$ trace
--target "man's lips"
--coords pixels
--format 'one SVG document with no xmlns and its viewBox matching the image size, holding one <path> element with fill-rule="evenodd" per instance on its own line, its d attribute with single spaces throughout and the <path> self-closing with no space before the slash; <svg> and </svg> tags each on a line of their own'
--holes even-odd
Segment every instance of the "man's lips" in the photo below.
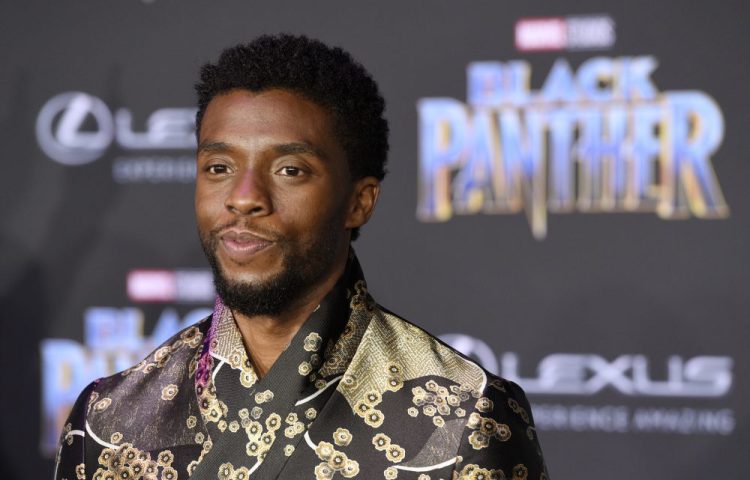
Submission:
<svg viewBox="0 0 750 480">
<path fill-rule="evenodd" d="M 224 249 L 234 261 L 245 261 L 250 259 L 253 255 L 267 247 L 271 246 L 274 242 L 256 235 L 249 231 L 243 230 L 230 229 L 220 235 L 220 242 Z"/>
</svg>

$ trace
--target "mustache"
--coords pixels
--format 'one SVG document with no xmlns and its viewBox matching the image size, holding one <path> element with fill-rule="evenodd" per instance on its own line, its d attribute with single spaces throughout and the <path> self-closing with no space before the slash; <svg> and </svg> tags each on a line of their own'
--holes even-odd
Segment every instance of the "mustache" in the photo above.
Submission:
<svg viewBox="0 0 750 480">
<path fill-rule="evenodd" d="M 283 240 L 283 236 L 272 230 L 256 225 L 254 225 L 247 221 L 242 219 L 237 219 L 218 226 L 209 231 L 209 238 L 216 239 L 222 234 L 229 230 L 235 229 L 249 232 L 253 235 L 269 241 L 277 242 Z"/>
</svg>

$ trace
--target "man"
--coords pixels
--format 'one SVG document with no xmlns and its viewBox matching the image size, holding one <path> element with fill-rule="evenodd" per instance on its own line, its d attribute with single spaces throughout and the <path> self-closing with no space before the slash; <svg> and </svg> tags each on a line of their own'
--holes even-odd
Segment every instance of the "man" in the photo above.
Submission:
<svg viewBox="0 0 750 480">
<path fill-rule="evenodd" d="M 225 50 L 217 63 L 204 66 L 198 83 L 196 213 L 201 242 L 213 270 L 218 297 L 213 315 L 176 335 L 139 364 L 120 374 L 91 383 L 80 396 L 64 429 L 56 478 L 133 479 L 295 479 L 299 478 L 430 479 L 547 478 L 528 403 L 519 387 L 490 374 L 423 331 L 378 306 L 369 295 L 351 243 L 371 216 L 377 200 L 388 148 L 384 103 L 372 78 L 347 53 L 301 36 L 262 36 L 251 43 Z"/>
</svg>

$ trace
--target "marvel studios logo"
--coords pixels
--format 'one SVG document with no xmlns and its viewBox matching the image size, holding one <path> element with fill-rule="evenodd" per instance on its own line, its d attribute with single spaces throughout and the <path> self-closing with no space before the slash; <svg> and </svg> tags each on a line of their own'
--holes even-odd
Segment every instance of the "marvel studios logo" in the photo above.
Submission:
<svg viewBox="0 0 750 480">
<path fill-rule="evenodd" d="M 540 51 L 591 50 L 607 49 L 613 47 L 616 39 L 614 19 L 607 15 L 586 15 L 584 16 L 552 17 L 522 18 L 517 21 L 515 27 L 515 45 L 517 50 L 524 52 Z"/>
<path fill-rule="evenodd" d="M 126 281 L 128 298 L 135 303 L 162 302 L 192 303 L 197 302 L 213 302 L 215 295 L 212 273 L 208 270 L 172 270 L 139 269 L 128 272 Z"/>
</svg>

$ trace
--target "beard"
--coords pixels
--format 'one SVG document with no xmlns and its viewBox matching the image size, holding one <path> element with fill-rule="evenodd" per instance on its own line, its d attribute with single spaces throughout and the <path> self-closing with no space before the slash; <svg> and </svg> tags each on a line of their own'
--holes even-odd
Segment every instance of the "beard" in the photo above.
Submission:
<svg viewBox="0 0 750 480">
<path fill-rule="evenodd" d="M 246 282 L 229 278 L 222 269 L 216 253 L 219 246 L 219 235 L 221 231 L 238 223 L 237 222 L 214 229 L 206 234 L 199 232 L 202 247 L 213 272 L 215 289 L 225 306 L 248 317 L 263 315 L 272 316 L 282 314 L 315 285 L 324 279 L 331 269 L 337 256 L 340 224 L 336 219 L 330 219 L 318 228 L 311 243 L 303 245 L 282 237 L 270 236 L 283 253 L 282 268 L 280 272 L 262 281 Z"/>
</svg>

